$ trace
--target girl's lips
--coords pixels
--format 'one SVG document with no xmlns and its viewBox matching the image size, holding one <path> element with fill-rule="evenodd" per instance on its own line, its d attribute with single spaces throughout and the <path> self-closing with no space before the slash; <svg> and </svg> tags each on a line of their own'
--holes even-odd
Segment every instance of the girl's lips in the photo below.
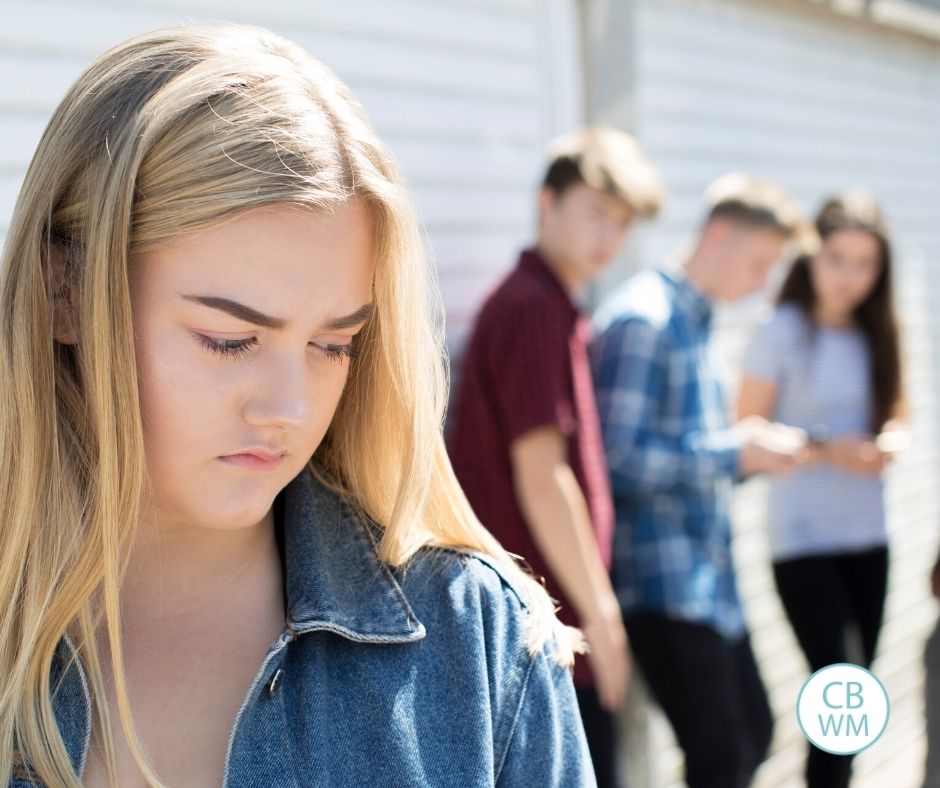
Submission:
<svg viewBox="0 0 940 788">
<path fill-rule="evenodd" d="M 235 466 L 251 470 L 274 470 L 280 465 L 285 455 L 283 454 L 275 455 L 267 454 L 242 453 L 219 457 L 222 461 Z"/>
</svg>

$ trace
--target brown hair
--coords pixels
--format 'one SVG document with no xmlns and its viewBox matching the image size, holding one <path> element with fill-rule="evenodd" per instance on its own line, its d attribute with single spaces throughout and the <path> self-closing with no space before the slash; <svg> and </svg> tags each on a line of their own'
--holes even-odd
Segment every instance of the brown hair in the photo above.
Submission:
<svg viewBox="0 0 940 788">
<path fill-rule="evenodd" d="M 663 197 L 663 189 L 659 175 L 632 136 L 616 129 L 601 127 L 589 127 L 558 138 L 551 143 L 548 149 L 549 164 L 542 185 L 559 196 L 572 186 L 582 183 L 618 198 L 640 217 L 651 218 L 659 212 Z"/>
<path fill-rule="evenodd" d="M 706 191 L 708 210 L 705 223 L 718 219 L 756 229 L 769 229 L 787 238 L 795 237 L 803 229 L 798 207 L 786 190 L 772 182 L 742 173 L 729 173 L 712 182 Z"/>
<path fill-rule="evenodd" d="M 892 417 L 899 415 L 903 408 L 900 333 L 893 299 L 891 246 L 888 228 L 876 201 L 869 193 L 855 191 L 827 200 L 816 217 L 815 226 L 821 243 L 833 232 L 845 229 L 857 229 L 870 233 L 878 241 L 881 270 L 877 281 L 865 300 L 855 308 L 853 317 L 865 336 L 871 355 L 871 388 L 874 399 L 874 409 L 871 427 L 873 433 L 879 432 Z M 795 260 L 778 297 L 778 304 L 790 303 L 798 305 L 810 321 L 814 320 L 815 293 L 810 274 L 811 254 L 803 254 Z"/>
</svg>

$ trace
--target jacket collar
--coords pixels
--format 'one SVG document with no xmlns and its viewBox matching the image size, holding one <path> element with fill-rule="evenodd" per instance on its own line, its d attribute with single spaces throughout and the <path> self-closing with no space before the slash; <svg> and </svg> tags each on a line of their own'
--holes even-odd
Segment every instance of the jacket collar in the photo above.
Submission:
<svg viewBox="0 0 940 788">
<path fill-rule="evenodd" d="M 305 468 L 282 492 L 288 628 L 299 634 L 316 630 L 329 630 L 355 641 L 378 643 L 399 643 L 420 640 L 426 635 L 425 627 L 416 617 L 389 567 L 379 560 L 376 549 L 381 530 L 375 523 L 355 511 L 342 497 Z"/>
<path fill-rule="evenodd" d="M 284 574 L 287 599 L 287 628 L 296 636 L 317 630 L 330 631 L 354 641 L 373 643 L 404 643 L 425 638 L 426 629 L 415 616 L 400 586 L 388 566 L 379 561 L 376 548 L 380 534 L 379 526 L 355 512 L 344 500 L 305 468 L 278 496 L 282 509 L 286 565 Z M 76 772 L 82 774 L 89 743 L 91 713 L 90 694 L 84 671 L 71 640 L 66 634 L 62 640 L 52 666 L 51 680 L 54 713 Z M 27 765 L 19 765 L 18 771 L 28 780 L 31 772 Z"/>
</svg>

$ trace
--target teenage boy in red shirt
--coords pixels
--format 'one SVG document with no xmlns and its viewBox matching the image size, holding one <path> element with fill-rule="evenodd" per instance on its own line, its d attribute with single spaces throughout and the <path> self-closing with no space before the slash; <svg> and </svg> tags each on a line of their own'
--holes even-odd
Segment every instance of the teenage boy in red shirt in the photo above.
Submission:
<svg viewBox="0 0 940 788">
<path fill-rule="evenodd" d="M 538 198 L 539 226 L 535 246 L 522 252 L 517 265 L 487 298 L 480 311 L 464 357 L 448 444 L 455 471 L 479 518 L 508 550 L 523 557 L 560 605 L 560 620 L 582 629 L 590 652 L 575 659 L 574 679 L 599 786 L 617 786 L 614 714 L 622 702 L 629 676 L 628 646 L 618 604 L 609 580 L 613 530 L 613 509 L 587 349 L 591 334 L 590 322 L 573 300 L 603 269 L 620 247 L 634 218 L 654 216 L 661 203 L 659 177 L 630 135 L 610 129 L 586 129 L 556 141 Z"/>
</svg>

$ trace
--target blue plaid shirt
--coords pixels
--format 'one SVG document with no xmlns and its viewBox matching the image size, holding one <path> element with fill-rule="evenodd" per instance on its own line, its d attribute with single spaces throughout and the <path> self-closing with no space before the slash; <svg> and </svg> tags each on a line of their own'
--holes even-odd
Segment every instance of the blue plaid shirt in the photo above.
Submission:
<svg viewBox="0 0 940 788">
<path fill-rule="evenodd" d="M 739 443 L 728 427 L 725 400 L 709 350 L 712 304 L 679 273 L 648 271 L 633 277 L 600 307 L 595 318 L 596 336 L 591 353 L 599 411 L 617 517 L 613 563 L 614 584 L 623 612 L 656 611 L 683 620 L 709 625 L 731 640 L 744 634 L 745 624 L 732 563 L 730 521 L 731 495 L 739 460 Z"/>
</svg>

